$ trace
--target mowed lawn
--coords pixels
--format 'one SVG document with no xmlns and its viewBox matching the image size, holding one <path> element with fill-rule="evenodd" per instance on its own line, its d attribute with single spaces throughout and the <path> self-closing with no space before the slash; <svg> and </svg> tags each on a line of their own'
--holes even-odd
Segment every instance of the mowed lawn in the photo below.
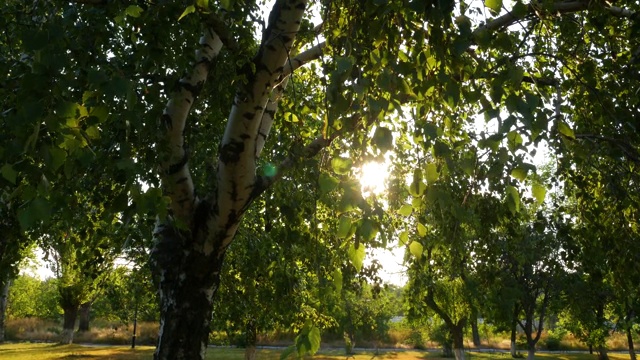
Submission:
<svg viewBox="0 0 640 360">
<path fill-rule="evenodd" d="M 65 345 L 34 343 L 15 343 L 11 344 L 0 344 L 0 359 L 7 360 L 54 359 L 108 359 L 125 360 L 152 359 L 153 347 L 143 346 L 133 349 L 123 346 L 99 346 Z M 399 360 L 440 359 L 439 354 L 410 350 L 399 350 L 397 351 L 382 351 L 377 355 L 371 352 L 362 352 L 348 358 L 355 360 Z M 207 359 L 228 360 L 244 360 L 244 350 L 233 348 L 210 348 L 207 353 Z M 537 358 L 548 360 L 595 360 L 598 356 L 587 354 L 558 354 L 538 353 Z M 347 360 L 342 350 L 325 350 L 310 358 L 321 360 Z M 467 354 L 469 360 L 476 359 L 498 359 L 507 360 L 511 358 L 507 353 L 478 353 L 472 352 Z M 278 360 L 281 350 L 258 350 L 257 359 L 262 360 Z M 628 354 L 615 353 L 609 355 L 612 360 L 620 360 L 629 358 Z"/>
</svg>

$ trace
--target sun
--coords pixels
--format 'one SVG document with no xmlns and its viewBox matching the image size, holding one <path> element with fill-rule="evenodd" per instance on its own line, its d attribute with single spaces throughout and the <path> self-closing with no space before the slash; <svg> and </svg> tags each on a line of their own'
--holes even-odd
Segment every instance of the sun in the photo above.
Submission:
<svg viewBox="0 0 640 360">
<path fill-rule="evenodd" d="M 389 164 L 386 162 L 367 162 L 362 166 L 357 174 L 361 185 L 361 191 L 364 196 L 379 195 L 386 191 L 386 182 L 388 175 Z"/>
</svg>

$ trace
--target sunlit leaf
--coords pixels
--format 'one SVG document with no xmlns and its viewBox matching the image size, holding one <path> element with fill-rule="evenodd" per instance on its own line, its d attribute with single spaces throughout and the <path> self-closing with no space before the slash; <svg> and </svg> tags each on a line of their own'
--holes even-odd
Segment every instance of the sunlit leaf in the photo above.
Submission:
<svg viewBox="0 0 640 360">
<path fill-rule="evenodd" d="M 401 232 L 399 236 L 399 246 L 403 246 L 407 244 L 409 240 L 409 235 L 407 231 L 406 230 L 402 232 Z"/>
<path fill-rule="evenodd" d="M 532 187 L 532 194 L 538 203 L 542 203 L 543 202 L 546 195 L 547 190 L 545 186 L 540 184 L 533 184 Z"/>
<path fill-rule="evenodd" d="M 502 5 L 502 0 L 485 0 L 485 6 L 492 10 L 494 13 L 498 13 L 501 11 Z"/>
<path fill-rule="evenodd" d="M 418 242 L 414 241 L 410 243 L 409 249 L 412 255 L 416 257 L 418 260 L 421 259 L 423 252 L 423 245 Z"/>
<path fill-rule="evenodd" d="M 528 171 L 527 169 L 518 167 L 520 168 L 514 168 L 511 173 L 511 176 L 520 181 L 524 181 L 526 179 Z"/>
<path fill-rule="evenodd" d="M 434 163 L 428 163 L 425 169 L 425 177 L 427 181 L 428 184 L 432 184 L 434 182 L 438 180 L 439 175 L 436 164 Z"/>
<path fill-rule="evenodd" d="M 417 225 L 417 231 L 419 236 L 423 237 L 427 235 L 427 229 L 423 224 L 419 223 Z"/>
<path fill-rule="evenodd" d="M 408 216 L 412 214 L 413 208 L 411 205 L 405 204 L 401 206 L 401 207 L 398 211 L 399 214 L 403 216 Z"/>
<path fill-rule="evenodd" d="M 331 165 L 333 170 L 338 174 L 343 175 L 348 174 L 353 164 L 353 162 L 351 159 L 347 158 L 336 157 L 331 160 Z"/>
<path fill-rule="evenodd" d="M 365 249 L 364 245 L 360 244 L 359 243 L 357 249 L 353 243 L 349 247 L 348 251 L 348 255 L 351 262 L 359 273 L 362 268 L 365 256 Z"/>
<path fill-rule="evenodd" d="M 178 21 L 179 21 L 186 16 L 190 14 L 195 12 L 196 9 L 194 5 L 190 5 L 185 8 L 185 9 L 178 19 Z"/>
<path fill-rule="evenodd" d="M 336 235 L 339 238 L 344 238 L 348 237 L 350 230 L 351 230 L 352 222 L 350 218 L 346 216 L 342 215 L 340 218 Z"/>
<path fill-rule="evenodd" d="M 140 16 L 144 10 L 139 6 L 137 5 L 129 5 L 125 10 L 125 14 L 132 17 L 136 18 Z"/>
</svg>

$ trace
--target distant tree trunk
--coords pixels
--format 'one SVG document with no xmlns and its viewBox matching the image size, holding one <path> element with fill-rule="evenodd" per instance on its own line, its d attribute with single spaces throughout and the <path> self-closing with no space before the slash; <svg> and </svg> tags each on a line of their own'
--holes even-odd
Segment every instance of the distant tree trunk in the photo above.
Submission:
<svg viewBox="0 0 640 360">
<path fill-rule="evenodd" d="M 257 331 L 255 321 L 251 320 L 246 324 L 246 339 L 245 356 L 245 360 L 255 360 L 256 358 Z"/>
<path fill-rule="evenodd" d="M 517 332 L 517 322 L 518 310 L 517 306 L 514 306 L 514 310 L 513 317 L 511 324 L 510 350 L 512 358 L 516 358 L 517 356 L 516 340 Z"/>
<path fill-rule="evenodd" d="M 628 348 L 629 350 L 630 360 L 636 360 L 636 356 L 634 348 L 633 338 L 632 335 L 631 326 L 627 326 L 626 332 L 627 336 Z"/>
<path fill-rule="evenodd" d="M 85 332 L 89 331 L 90 323 L 90 318 L 91 302 L 87 302 L 80 305 L 78 314 L 79 318 L 79 321 L 78 332 Z"/>
<path fill-rule="evenodd" d="M 73 341 L 74 332 L 76 319 L 77 319 L 79 306 L 72 304 L 64 304 L 63 307 L 64 314 L 63 329 L 60 342 L 62 344 L 71 344 Z"/>
<path fill-rule="evenodd" d="M 527 360 L 533 360 L 535 359 L 535 355 L 536 349 L 535 343 L 531 344 L 531 342 L 528 347 L 528 351 Z"/>
<path fill-rule="evenodd" d="M 601 360 L 609 360 L 608 353 L 606 347 L 607 346 L 603 344 L 598 346 L 598 359 Z"/>
<path fill-rule="evenodd" d="M 463 337 L 464 335 L 464 326 L 466 322 L 465 320 L 460 320 L 455 326 L 451 327 L 451 332 L 453 343 L 453 349 L 456 360 L 465 360 L 464 343 Z"/>
<path fill-rule="evenodd" d="M 472 340 L 475 347 L 480 347 L 481 343 L 480 336 L 478 328 L 478 321 L 477 312 L 474 311 L 472 314 L 470 321 L 471 321 L 472 336 Z"/>
<path fill-rule="evenodd" d="M 8 295 L 9 290 L 11 285 L 11 281 L 7 279 L 3 279 L 0 283 L 0 343 L 5 341 L 5 317 L 7 305 Z"/>
</svg>

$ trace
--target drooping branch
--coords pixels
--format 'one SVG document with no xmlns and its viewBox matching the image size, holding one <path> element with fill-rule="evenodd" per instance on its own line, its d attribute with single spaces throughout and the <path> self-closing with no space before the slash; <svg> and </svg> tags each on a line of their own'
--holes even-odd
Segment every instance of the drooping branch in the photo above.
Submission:
<svg viewBox="0 0 640 360">
<path fill-rule="evenodd" d="M 221 38 L 209 27 L 200 39 L 200 46 L 196 53 L 196 62 L 191 72 L 179 81 L 166 106 L 161 119 L 161 131 L 165 134 L 158 146 L 160 165 L 160 172 L 164 193 L 171 198 L 170 210 L 175 219 L 188 223 L 193 213 L 196 200 L 194 186 L 188 166 L 188 151 L 184 136 L 184 131 L 188 114 L 202 87 L 208 75 L 210 66 L 213 60 L 219 53 L 222 47 Z"/>
<path fill-rule="evenodd" d="M 255 170 L 256 139 L 268 99 L 282 73 L 292 45 L 299 28 L 307 4 L 307 0 L 278 0 L 274 5 L 257 54 L 250 65 L 245 68 L 244 75 L 247 81 L 236 94 L 219 150 L 217 181 L 217 192 L 215 198 L 217 212 L 208 221 L 208 228 L 219 227 L 226 235 L 219 246 L 226 247 L 231 240 L 240 217 L 252 199 L 251 194 L 256 181 Z"/>
</svg>

